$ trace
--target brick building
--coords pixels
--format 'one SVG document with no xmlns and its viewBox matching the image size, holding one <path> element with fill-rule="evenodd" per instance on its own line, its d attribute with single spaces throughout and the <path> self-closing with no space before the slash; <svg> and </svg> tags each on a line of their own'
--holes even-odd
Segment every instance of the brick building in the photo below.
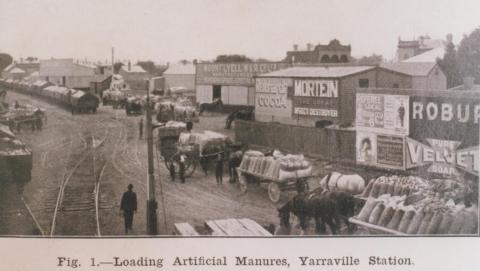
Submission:
<svg viewBox="0 0 480 271">
<path fill-rule="evenodd" d="M 287 51 L 287 55 L 284 61 L 294 63 L 346 63 L 350 62 L 351 58 L 351 45 L 343 45 L 336 39 L 334 39 L 329 42 L 330 43 L 325 45 L 319 44 L 314 47 L 310 44 L 307 44 L 306 50 L 298 50 L 298 45 L 294 45 L 293 51 Z"/>
</svg>

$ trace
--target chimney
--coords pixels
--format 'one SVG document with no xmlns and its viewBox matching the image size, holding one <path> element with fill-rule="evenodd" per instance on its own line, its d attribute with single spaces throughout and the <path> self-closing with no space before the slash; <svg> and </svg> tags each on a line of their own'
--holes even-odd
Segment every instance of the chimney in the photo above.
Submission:
<svg viewBox="0 0 480 271">
<path fill-rule="evenodd" d="M 298 45 L 296 44 L 293 45 L 293 50 L 296 51 L 298 51 Z"/>
<path fill-rule="evenodd" d="M 129 59 L 128 64 L 128 71 L 131 71 L 131 63 Z"/>
<path fill-rule="evenodd" d="M 311 43 L 307 43 L 306 47 L 307 45 L 307 51 L 311 51 L 313 46 Z"/>
<path fill-rule="evenodd" d="M 470 76 L 468 76 L 463 78 L 463 84 L 464 84 L 463 86 L 464 90 L 472 90 L 474 85 L 474 77 Z"/>
</svg>

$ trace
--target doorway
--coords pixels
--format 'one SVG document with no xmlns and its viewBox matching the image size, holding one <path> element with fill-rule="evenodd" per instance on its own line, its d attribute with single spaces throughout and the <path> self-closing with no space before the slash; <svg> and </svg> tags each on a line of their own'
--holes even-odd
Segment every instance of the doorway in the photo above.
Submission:
<svg viewBox="0 0 480 271">
<path fill-rule="evenodd" d="M 213 93 L 212 98 L 213 100 L 218 99 L 222 100 L 221 99 L 221 90 L 222 86 L 220 85 L 213 85 Z"/>
</svg>

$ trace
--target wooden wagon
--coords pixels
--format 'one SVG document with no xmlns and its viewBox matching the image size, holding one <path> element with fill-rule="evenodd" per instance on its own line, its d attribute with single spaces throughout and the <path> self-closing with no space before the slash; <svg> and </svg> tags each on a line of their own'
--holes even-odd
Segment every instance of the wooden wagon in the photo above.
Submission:
<svg viewBox="0 0 480 271">
<path fill-rule="evenodd" d="M 179 168 L 179 163 L 181 155 L 184 155 L 185 159 L 185 171 L 184 176 L 187 177 L 191 176 L 195 170 L 196 166 L 196 159 L 195 154 L 196 152 L 193 147 L 179 145 L 178 143 L 179 137 L 181 133 L 186 131 L 186 128 L 182 127 L 161 127 L 158 129 L 159 147 L 160 153 L 164 160 L 165 167 L 169 170 L 173 164 L 176 170 Z"/>
<path fill-rule="evenodd" d="M 248 189 L 249 183 L 258 185 L 262 184 L 268 184 L 267 189 L 268 195 L 271 201 L 275 203 L 279 201 L 283 191 L 289 191 L 296 190 L 299 185 L 304 185 L 306 190 L 309 191 L 308 179 L 315 176 L 312 175 L 304 177 L 289 178 L 280 180 L 281 179 L 275 179 L 258 174 L 247 171 L 239 168 L 237 168 L 239 179 L 240 190 L 244 193 L 246 193 Z"/>
</svg>

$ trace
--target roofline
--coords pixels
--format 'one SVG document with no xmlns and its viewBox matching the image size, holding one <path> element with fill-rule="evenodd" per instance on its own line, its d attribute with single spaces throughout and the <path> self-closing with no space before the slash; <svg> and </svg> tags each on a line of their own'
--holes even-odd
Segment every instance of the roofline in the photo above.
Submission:
<svg viewBox="0 0 480 271">
<path fill-rule="evenodd" d="M 370 68 L 365 70 L 356 72 L 341 76 L 330 76 L 326 77 L 322 76 L 269 76 L 257 75 L 253 77 L 254 79 L 259 78 L 312 78 L 331 79 L 342 79 L 353 75 L 357 75 L 366 72 L 376 69 L 376 67 L 374 66 L 367 66 Z M 293 68 L 295 67 L 291 67 L 289 68 Z"/>
</svg>

